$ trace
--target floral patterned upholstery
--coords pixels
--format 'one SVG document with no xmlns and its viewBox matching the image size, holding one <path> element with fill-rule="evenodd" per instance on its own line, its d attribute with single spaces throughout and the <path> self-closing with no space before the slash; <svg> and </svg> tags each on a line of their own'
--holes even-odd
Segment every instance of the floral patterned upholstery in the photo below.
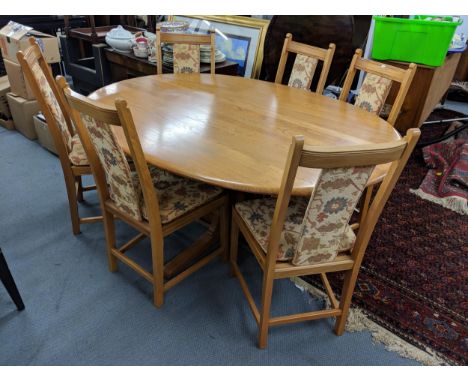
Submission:
<svg viewBox="0 0 468 382">
<path fill-rule="evenodd" d="M 149 166 L 150 172 L 158 197 L 161 220 L 162 224 L 166 224 L 180 216 L 206 203 L 222 193 L 222 189 L 200 182 L 179 176 L 153 166 Z M 132 172 L 133 183 L 137 191 L 140 201 L 140 205 L 143 217 L 148 220 L 147 212 L 138 176 L 136 172 Z"/>
<path fill-rule="evenodd" d="M 72 137 L 69 130 L 62 111 L 53 91 L 38 62 L 35 62 L 31 68 L 33 75 L 49 107 L 62 134 L 63 140 L 67 147 L 69 152 L 72 150 Z"/>
<path fill-rule="evenodd" d="M 89 165 L 89 163 L 87 157 L 80 139 L 78 135 L 77 134 L 72 137 L 71 142 L 71 146 L 72 148 L 70 153 L 69 154 L 69 158 L 72 164 L 76 166 L 82 166 Z"/>
<path fill-rule="evenodd" d="M 134 186 L 129 165 L 126 159 L 123 151 L 109 125 L 95 119 L 88 115 L 81 113 L 81 118 L 84 125 L 87 130 L 96 153 L 104 170 L 109 190 L 110 197 L 118 209 L 138 220 L 142 220 L 138 193 Z"/>
<path fill-rule="evenodd" d="M 301 237 L 298 243 L 292 263 L 296 265 L 309 264 L 332 261 L 337 255 L 351 216 L 358 201 L 375 166 L 327 169 L 323 170 L 313 196 L 309 202 L 302 227 Z"/>
<path fill-rule="evenodd" d="M 236 204 L 235 208 L 245 222 L 264 251 L 267 251 L 272 220 L 276 203 L 276 199 L 272 198 L 262 198 L 258 199 L 249 200 Z M 303 197 L 292 197 L 287 211 L 284 227 L 280 239 L 279 251 L 277 255 L 277 260 L 282 261 L 287 261 L 292 259 L 301 235 L 301 231 L 305 213 L 308 203 L 308 199 Z M 343 252 L 351 249 L 355 240 L 355 234 L 348 224 L 339 248 L 337 252 Z"/>
<path fill-rule="evenodd" d="M 173 63 L 174 73 L 200 73 L 200 50 L 198 45 L 188 44 L 173 44 Z"/>
<path fill-rule="evenodd" d="M 291 74 L 289 79 L 288 86 L 298 88 L 309 90 L 311 83 L 313 77 L 318 63 L 317 59 L 300 54 L 297 54 L 295 60 Z"/>
<path fill-rule="evenodd" d="M 355 102 L 355 106 L 376 114 L 379 115 L 384 105 L 392 85 L 392 80 L 373 74 L 367 73 Z"/>
</svg>

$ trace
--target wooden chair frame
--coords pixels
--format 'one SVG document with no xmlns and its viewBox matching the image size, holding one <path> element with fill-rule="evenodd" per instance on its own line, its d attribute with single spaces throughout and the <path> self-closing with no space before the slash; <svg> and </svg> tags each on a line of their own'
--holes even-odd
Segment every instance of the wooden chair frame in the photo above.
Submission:
<svg viewBox="0 0 468 382">
<path fill-rule="evenodd" d="M 232 209 L 230 262 L 232 271 L 238 278 L 251 310 L 259 327 L 259 348 L 266 348 L 269 327 L 279 325 L 336 316 L 335 333 L 340 336 L 344 331 L 352 296 L 362 260 L 370 238 L 381 212 L 403 169 L 419 137 L 420 133 L 418 129 L 410 129 L 405 137 L 392 143 L 338 148 L 334 147 L 304 147 L 303 137 L 294 137 L 289 152 L 271 226 L 268 248 L 265 253 L 235 208 Z M 377 193 L 366 217 L 359 228 L 353 250 L 348 254 L 340 254 L 331 262 L 297 266 L 287 263 L 276 261 L 280 238 L 298 167 L 325 168 L 350 167 L 381 164 L 392 162 L 390 169 Z M 310 275 L 319 273 L 331 303 L 330 309 L 270 318 L 270 310 L 274 280 L 289 277 Z M 241 231 L 263 271 L 263 282 L 261 304 L 261 310 L 258 309 L 237 264 L 238 240 L 239 231 Z M 340 301 L 336 298 L 327 277 L 327 273 L 345 271 L 345 278 Z"/>
<path fill-rule="evenodd" d="M 64 92 L 67 100 L 71 107 L 71 115 L 87 153 L 96 182 L 104 218 L 104 224 L 106 237 L 109 268 L 111 272 L 117 271 L 117 259 L 131 268 L 152 284 L 154 289 L 154 305 L 158 307 L 162 306 L 165 292 L 218 256 L 227 261 L 228 242 L 229 236 L 227 216 L 228 212 L 228 198 L 224 193 L 203 205 L 165 224 L 161 223 L 158 198 L 138 136 L 131 113 L 125 100 L 115 99 L 115 109 L 109 109 L 89 100 L 65 87 Z M 87 114 L 98 120 L 111 125 L 122 127 L 140 181 L 149 221 L 140 221 L 121 211 L 110 198 L 103 169 L 88 133 L 81 120 L 80 113 Z M 164 253 L 163 246 L 165 237 L 188 224 L 205 216 L 212 216 L 211 223 L 206 234 L 172 260 L 164 265 Z M 148 272 L 135 262 L 126 256 L 125 252 L 145 237 L 149 237 L 151 241 L 152 261 L 152 273 Z M 116 247 L 115 224 L 115 218 L 122 220 L 139 231 L 140 233 L 120 247 Z M 215 242 L 218 235 L 220 244 L 218 248 L 185 269 L 186 263 L 195 260 Z"/>
<path fill-rule="evenodd" d="M 377 75 L 391 80 L 400 83 L 400 87 L 388 117 L 387 120 L 393 127 L 399 114 L 405 98 L 408 91 L 417 68 L 417 64 L 411 63 L 407 70 L 379 62 L 362 58 L 363 53 L 362 49 L 356 49 L 346 76 L 342 91 L 339 98 L 340 101 L 346 101 L 352 85 L 357 70 L 359 70 Z"/>
<path fill-rule="evenodd" d="M 403 69 L 379 62 L 362 58 L 363 53 L 362 49 L 356 49 L 346 76 L 342 91 L 338 100 L 345 102 L 351 89 L 352 84 L 357 71 L 358 70 L 377 75 L 391 80 L 400 83 L 398 92 L 388 117 L 387 122 L 394 126 L 399 114 L 408 91 L 411 84 L 417 68 L 417 64 L 411 63 L 407 69 Z M 368 185 L 361 201 L 360 206 L 360 222 L 364 220 L 368 211 L 375 184 L 382 180 L 378 178 L 375 183 Z"/>
<path fill-rule="evenodd" d="M 315 93 L 322 94 L 325 86 L 336 47 L 335 43 L 330 43 L 328 49 L 324 49 L 293 41 L 293 37 L 291 33 L 287 33 L 285 39 L 276 75 L 275 79 L 275 83 L 281 84 L 283 79 L 284 72 L 289 53 L 301 54 L 310 57 L 323 61 L 323 65 Z M 307 85 L 307 89 L 310 88 L 313 78 L 312 77 Z"/>
<path fill-rule="evenodd" d="M 81 177 L 84 175 L 92 175 L 91 168 L 89 165 L 81 166 L 77 166 L 72 163 L 69 158 L 69 150 L 49 105 L 43 95 L 31 69 L 32 65 L 37 62 L 42 70 L 53 93 L 57 100 L 63 114 L 71 136 L 75 134 L 71 121 L 69 109 L 53 78 L 50 67 L 46 62 L 34 38 L 30 36 L 29 41 L 31 46 L 24 52 L 18 51 L 17 57 L 26 78 L 36 98 L 45 117 L 49 131 L 53 139 L 61 165 L 64 177 L 67 192 L 73 232 L 75 235 L 80 233 L 80 224 L 91 223 L 102 221 L 102 216 L 79 218 L 78 202 L 84 201 L 83 194 L 84 192 L 96 189 L 96 186 L 83 186 Z"/>
<path fill-rule="evenodd" d="M 210 73 L 215 75 L 215 52 L 216 48 L 215 43 L 215 32 L 212 28 L 207 35 L 201 34 L 193 34 L 173 33 L 161 32 L 160 26 L 157 26 L 156 31 L 156 38 L 155 42 L 156 46 L 157 74 L 163 74 L 162 63 L 162 53 L 161 44 L 164 43 L 198 45 L 211 45 L 210 66 Z"/>
</svg>

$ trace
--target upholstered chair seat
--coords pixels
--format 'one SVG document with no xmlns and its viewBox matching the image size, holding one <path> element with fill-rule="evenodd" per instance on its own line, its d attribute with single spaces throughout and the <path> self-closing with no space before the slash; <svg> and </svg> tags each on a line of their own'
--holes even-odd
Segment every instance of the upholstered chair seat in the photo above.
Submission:
<svg viewBox="0 0 468 382">
<path fill-rule="evenodd" d="M 267 251 L 270 233 L 275 207 L 277 202 L 275 198 L 262 198 L 244 201 L 236 204 L 235 207 L 240 216 L 251 231 L 256 240 L 265 252 Z M 287 212 L 284 226 L 281 235 L 279 249 L 277 256 L 277 261 L 290 261 L 293 257 L 300 238 L 303 226 L 302 225 L 309 201 L 309 199 L 304 197 L 292 197 Z M 347 224 L 344 228 L 344 232 L 337 253 L 351 250 L 354 244 L 356 237 L 351 227 Z"/>
<path fill-rule="evenodd" d="M 192 211 L 220 195 L 223 192 L 221 188 L 213 186 L 191 179 L 181 177 L 153 166 L 149 166 L 151 177 L 158 197 L 161 220 L 161 224 L 166 224 L 188 212 Z M 138 176 L 136 172 L 132 172 L 132 178 L 135 189 L 140 202 L 140 206 L 143 218 L 148 220 L 147 212 Z"/>
</svg>

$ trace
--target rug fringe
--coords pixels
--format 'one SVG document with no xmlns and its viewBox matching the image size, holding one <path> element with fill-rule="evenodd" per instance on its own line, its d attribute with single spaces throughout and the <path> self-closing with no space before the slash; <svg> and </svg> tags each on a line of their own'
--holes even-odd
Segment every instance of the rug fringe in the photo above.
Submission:
<svg viewBox="0 0 468 382">
<path fill-rule="evenodd" d="M 371 320 L 359 307 L 350 309 L 346 325 L 346 331 L 353 332 L 363 331 L 367 330 L 371 332 L 373 342 L 382 343 L 388 351 L 394 352 L 405 358 L 412 359 L 417 361 L 424 365 L 431 366 L 439 366 L 448 364 L 445 360 L 440 357 L 431 349 L 427 347 L 423 350 L 409 343 Z M 312 295 L 324 301 L 328 309 L 331 305 L 329 299 L 326 293 L 317 288 L 298 277 L 292 277 L 291 279 L 297 287 L 303 291 L 307 291 Z"/>
<path fill-rule="evenodd" d="M 409 191 L 414 194 L 425 200 L 438 204 L 444 207 L 460 214 L 468 215 L 468 205 L 467 200 L 461 197 L 455 196 L 451 196 L 443 198 L 439 198 L 429 194 L 425 192 L 419 188 L 417 189 L 410 189 Z"/>
</svg>

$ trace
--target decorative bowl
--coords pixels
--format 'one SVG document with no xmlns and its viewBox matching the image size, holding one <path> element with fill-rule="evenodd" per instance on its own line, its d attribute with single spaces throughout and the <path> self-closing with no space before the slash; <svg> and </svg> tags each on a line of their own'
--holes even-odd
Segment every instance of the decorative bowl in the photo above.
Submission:
<svg viewBox="0 0 468 382">
<path fill-rule="evenodd" d="M 113 29 L 106 34 L 105 40 L 107 44 L 113 48 L 118 51 L 127 53 L 132 51 L 132 47 L 135 43 L 133 34 L 125 29 L 120 25 Z"/>
</svg>

